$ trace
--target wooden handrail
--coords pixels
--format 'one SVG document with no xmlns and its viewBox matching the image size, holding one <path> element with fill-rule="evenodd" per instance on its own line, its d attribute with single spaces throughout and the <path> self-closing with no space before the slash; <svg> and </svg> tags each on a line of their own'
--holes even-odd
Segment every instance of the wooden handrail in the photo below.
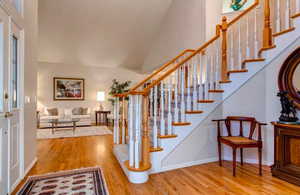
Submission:
<svg viewBox="0 0 300 195">
<path fill-rule="evenodd" d="M 151 88 L 152 88 L 156 85 L 157 85 L 164 79 L 175 71 L 185 63 L 195 56 L 196 55 L 201 52 L 220 37 L 220 33 L 218 32 L 216 36 L 211 39 L 194 52 L 187 57 L 182 61 L 172 68 L 159 78 L 157 79 L 152 83 L 146 87 L 143 91 L 144 94 L 148 94 L 149 93 Z"/>
<path fill-rule="evenodd" d="M 245 15 L 255 8 L 255 7 L 259 5 L 259 0 L 256 0 L 253 5 L 252 5 L 241 13 L 241 14 L 237 16 L 228 23 L 228 27 L 229 27 L 235 23 L 239 20 Z"/>
<path fill-rule="evenodd" d="M 166 68 L 170 65 L 172 64 L 178 59 L 187 53 L 195 52 L 195 50 L 189 49 L 182 51 L 178 56 L 177 56 L 162 66 L 156 70 L 150 75 L 134 87 L 129 91 L 134 91 L 144 84 L 149 80 L 159 73 L 160 72 Z"/>
</svg>

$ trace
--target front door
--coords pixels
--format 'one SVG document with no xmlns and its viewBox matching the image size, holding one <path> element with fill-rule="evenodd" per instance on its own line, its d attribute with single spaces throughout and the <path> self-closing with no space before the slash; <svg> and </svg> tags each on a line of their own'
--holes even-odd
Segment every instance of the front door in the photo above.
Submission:
<svg viewBox="0 0 300 195">
<path fill-rule="evenodd" d="M 20 148 L 21 144 L 21 126 L 20 122 L 21 114 L 21 106 L 22 106 L 20 97 L 21 89 L 20 81 L 21 69 L 20 63 L 21 61 L 21 48 L 22 44 L 21 37 L 21 32 L 17 26 L 12 21 L 10 24 L 10 35 L 9 37 L 10 41 L 10 45 L 9 49 L 10 53 L 9 66 L 9 81 L 8 85 L 9 89 L 9 93 L 8 104 L 9 104 L 8 111 L 9 115 L 8 120 L 9 132 L 8 130 L 9 138 L 9 168 L 10 166 L 9 173 L 9 185 L 12 190 L 17 184 L 21 176 L 21 161 L 20 156 L 21 152 Z"/>
<path fill-rule="evenodd" d="M 9 147 L 9 134 L 8 136 L 9 120 L 10 115 L 9 112 L 9 71 L 9 40 L 9 18 L 4 11 L 0 7 L 0 194 L 3 195 L 9 193 L 9 173 L 8 169 L 9 163 L 9 153 L 8 155 Z"/>
</svg>

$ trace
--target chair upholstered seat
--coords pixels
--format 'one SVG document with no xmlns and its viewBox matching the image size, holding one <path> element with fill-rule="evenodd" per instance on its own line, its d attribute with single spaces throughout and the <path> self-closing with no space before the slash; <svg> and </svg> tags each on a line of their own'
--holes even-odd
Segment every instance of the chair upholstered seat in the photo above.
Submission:
<svg viewBox="0 0 300 195">
<path fill-rule="evenodd" d="M 249 144 L 254 143 L 252 144 L 257 144 L 257 141 L 255 140 L 250 139 L 245 137 L 235 136 L 225 136 L 221 137 L 221 139 L 231 142 L 235 144 Z"/>
</svg>

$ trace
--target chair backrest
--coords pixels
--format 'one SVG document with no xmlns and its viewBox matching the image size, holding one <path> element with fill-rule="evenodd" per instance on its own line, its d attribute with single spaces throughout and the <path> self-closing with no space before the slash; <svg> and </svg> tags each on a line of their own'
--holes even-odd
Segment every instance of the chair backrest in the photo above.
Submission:
<svg viewBox="0 0 300 195">
<path fill-rule="evenodd" d="M 245 137 L 244 136 L 244 123 L 249 123 L 250 125 L 250 129 L 248 138 L 251 139 L 253 138 L 253 135 L 255 131 L 257 124 L 257 122 L 255 118 L 254 117 L 250 117 L 234 116 L 228 116 L 225 121 L 226 128 L 228 133 L 228 136 L 232 136 L 232 122 L 239 122 L 239 136 Z"/>
</svg>

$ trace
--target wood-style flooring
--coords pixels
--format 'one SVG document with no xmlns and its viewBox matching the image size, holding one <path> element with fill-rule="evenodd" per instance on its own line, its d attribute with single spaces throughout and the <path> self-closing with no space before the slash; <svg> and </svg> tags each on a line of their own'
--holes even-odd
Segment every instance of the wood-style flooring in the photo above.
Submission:
<svg viewBox="0 0 300 195">
<path fill-rule="evenodd" d="M 223 167 L 219 167 L 217 162 L 175 170 L 158 174 L 151 175 L 149 181 L 145 184 L 141 184 L 137 185 L 129 183 L 112 152 L 112 135 L 106 135 L 104 136 L 98 136 L 75 138 L 70 138 L 46 140 L 38 141 L 38 161 L 28 175 L 37 175 L 64 170 L 77 169 L 83 167 L 90 167 L 99 166 L 103 168 L 107 184 L 111 195 L 184 195 L 207 194 L 211 195 L 218 194 L 241 194 L 245 195 L 250 194 L 276 194 L 280 195 L 291 194 L 300 194 L 300 187 L 294 185 L 278 179 L 271 176 L 270 171 L 268 167 L 264 167 L 263 176 L 259 177 L 257 166 L 255 165 L 246 164 L 243 166 L 238 165 L 236 178 L 232 176 L 231 162 L 224 162 Z"/>
</svg>

